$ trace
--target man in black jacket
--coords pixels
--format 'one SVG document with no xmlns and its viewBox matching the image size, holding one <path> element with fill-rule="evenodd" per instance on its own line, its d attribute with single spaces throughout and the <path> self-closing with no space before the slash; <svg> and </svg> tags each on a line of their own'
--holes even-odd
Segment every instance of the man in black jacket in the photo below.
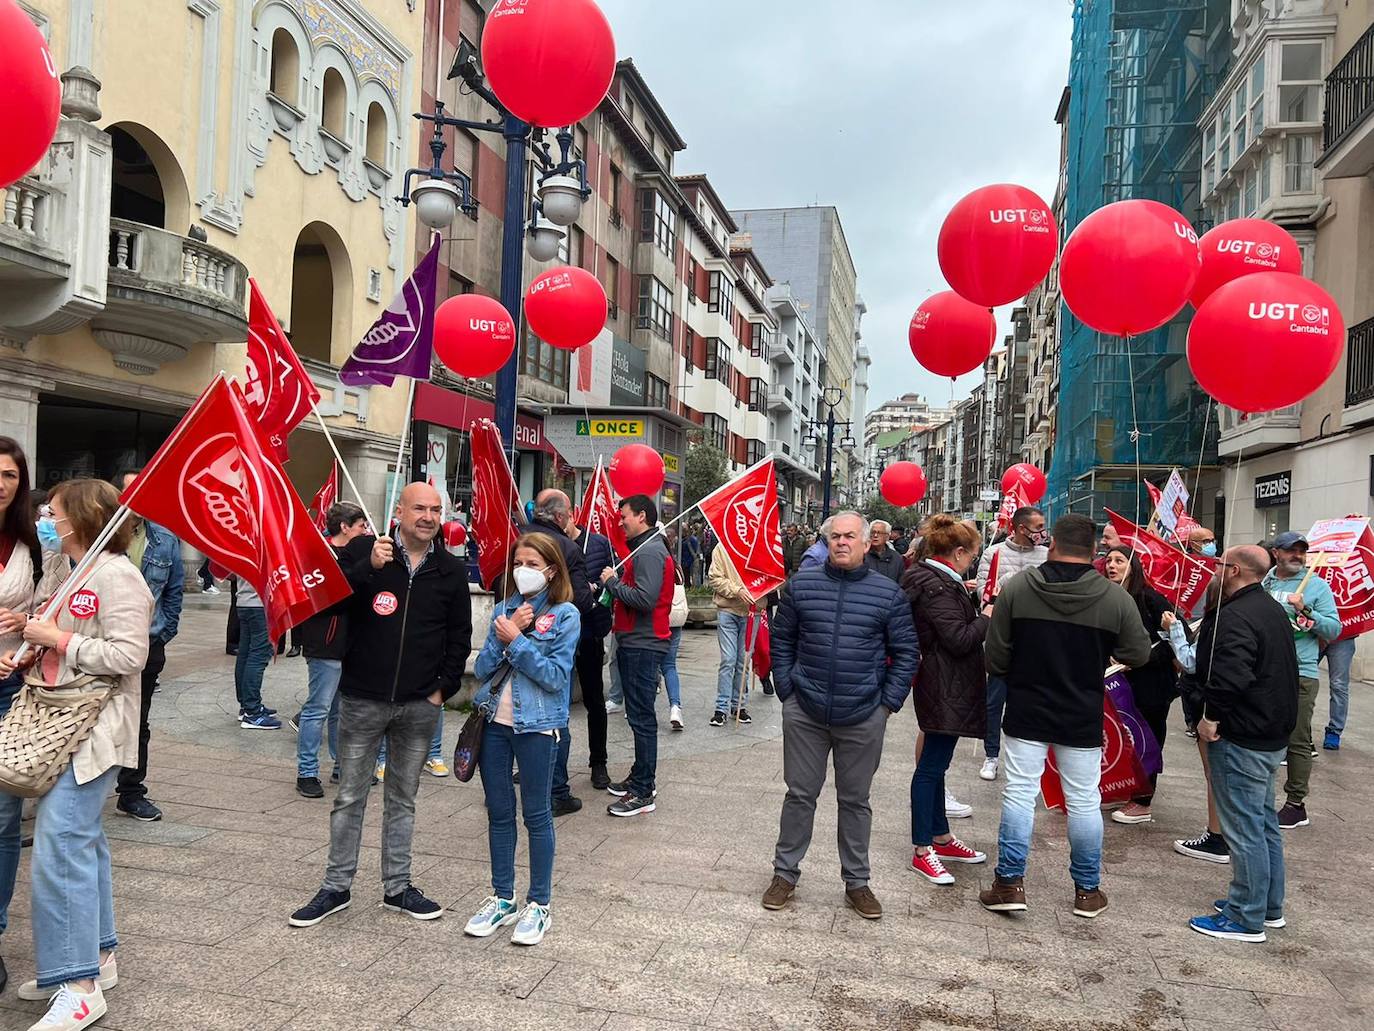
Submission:
<svg viewBox="0 0 1374 1031">
<path fill-rule="evenodd" d="M 985 644 L 987 671 L 1007 681 L 1003 752 L 1006 781 L 998 843 L 999 857 L 993 886 L 979 894 L 984 908 L 1001 912 L 1026 910 L 1024 877 L 1034 823 L 1035 803 L 1048 753 L 1053 748 L 1066 802 L 1071 874 L 1076 888 L 1073 914 L 1091 919 L 1107 907 L 1107 898 L 1100 888 L 1102 832 L 1100 781 L 1103 734 L 1104 673 L 1113 658 L 1128 667 L 1142 667 L 1150 658 L 1151 644 L 1134 603 L 1124 590 L 1092 568 L 1095 525 L 1081 514 L 1062 516 L 1054 525 L 1047 561 L 1006 580 L 997 597 Z"/>
<path fill-rule="evenodd" d="M 607 717 L 604 674 L 606 637 L 611 632 L 612 614 L 608 606 L 594 602 L 590 611 L 583 617 L 575 667 L 587 716 L 587 727 L 591 784 L 596 790 L 604 790 L 611 784 L 607 768 Z M 584 563 L 590 577 L 591 571 L 604 569 L 614 563 L 613 549 L 607 537 L 572 524 L 568 535 L 583 553 Z M 602 587 L 589 581 L 588 585 L 594 598 L 600 595 Z M 561 775 L 566 779 L 566 755 Z"/>
<path fill-rule="evenodd" d="M 573 526 L 571 503 L 567 495 L 558 489 L 546 489 L 536 496 L 532 520 L 522 528 L 522 534 L 543 533 L 557 541 L 569 571 L 574 595 L 573 600 L 584 623 L 588 620 L 593 604 L 585 557 L 580 546 L 571 539 L 568 532 Z M 553 815 L 557 817 L 580 811 L 583 802 L 571 794 L 567 769 L 571 743 L 570 729 L 564 726 L 559 733 L 559 745 L 552 776 Z"/>
<path fill-rule="evenodd" d="M 332 811 L 329 859 L 321 891 L 289 919 L 291 926 L 311 926 L 349 905 L 351 885 L 355 874 L 367 798 L 381 741 L 387 739 L 388 755 L 381 848 L 385 908 L 421 919 L 439 918 L 444 910 L 410 883 L 410 851 L 419 778 L 444 701 L 458 692 L 471 646 L 471 604 L 465 563 L 437 544 L 444 504 L 432 486 L 413 482 L 404 488 L 395 512 L 397 538 L 362 536 L 348 544 L 341 566 L 354 589 L 348 648 L 342 667 L 338 760 L 340 784 Z"/>
<path fill-rule="evenodd" d="M 886 521 L 876 520 L 871 523 L 871 537 L 870 548 L 864 558 L 864 565 L 899 583 L 905 570 L 905 565 L 902 554 L 890 546 L 891 527 Z"/>
<path fill-rule="evenodd" d="M 1196 727 L 1200 739 L 1206 742 L 1212 792 L 1231 858 L 1232 879 L 1228 897 L 1215 903 L 1215 912 L 1192 918 L 1189 926 L 1202 934 L 1230 940 L 1264 942 L 1266 927 L 1282 927 L 1285 878 L 1283 847 L 1275 803 L 1274 779 L 1298 719 L 1299 670 L 1293 630 L 1284 608 L 1261 587 L 1269 558 L 1259 546 L 1239 546 L 1225 551 L 1210 589 L 1221 604 L 1210 607 L 1198 631 L 1195 678 L 1203 690 L 1204 712 Z"/>
</svg>

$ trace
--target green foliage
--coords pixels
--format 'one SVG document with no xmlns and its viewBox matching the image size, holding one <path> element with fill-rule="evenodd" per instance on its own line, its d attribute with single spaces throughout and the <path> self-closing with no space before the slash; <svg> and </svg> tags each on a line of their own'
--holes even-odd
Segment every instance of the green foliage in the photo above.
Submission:
<svg viewBox="0 0 1374 1031">
<path fill-rule="evenodd" d="M 694 441 L 689 445 L 685 461 L 684 484 L 684 508 L 689 508 L 724 484 L 728 478 L 728 464 L 726 454 L 714 445 Z"/>
<path fill-rule="evenodd" d="M 899 508 L 884 499 L 878 494 L 874 494 L 865 499 L 859 511 L 871 522 L 875 520 L 882 520 L 895 527 L 909 525 L 915 521 L 914 509 Z"/>
</svg>

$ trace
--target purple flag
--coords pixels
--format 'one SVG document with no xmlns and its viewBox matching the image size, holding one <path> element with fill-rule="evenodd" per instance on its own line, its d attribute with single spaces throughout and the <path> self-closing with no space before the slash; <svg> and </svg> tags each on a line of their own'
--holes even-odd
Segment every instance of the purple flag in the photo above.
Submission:
<svg viewBox="0 0 1374 1031">
<path fill-rule="evenodd" d="M 1104 683 L 1105 689 L 1132 739 L 1136 752 L 1147 775 L 1161 773 L 1163 769 L 1162 753 L 1158 742 L 1138 710 L 1125 670 L 1117 666 L 1117 670 L 1106 677 Z"/>
<path fill-rule="evenodd" d="M 427 382 L 431 371 L 439 239 L 437 234 L 431 248 L 404 282 L 390 305 L 364 336 L 339 371 L 339 381 L 348 386 L 371 385 L 390 386 L 399 375 Z"/>
</svg>

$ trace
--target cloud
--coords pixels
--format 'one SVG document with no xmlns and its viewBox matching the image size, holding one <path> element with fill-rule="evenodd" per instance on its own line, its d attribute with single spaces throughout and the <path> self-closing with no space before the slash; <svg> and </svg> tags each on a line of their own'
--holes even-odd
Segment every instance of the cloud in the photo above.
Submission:
<svg viewBox="0 0 1374 1031">
<path fill-rule="evenodd" d="M 1057 174 L 1059 135 L 1053 116 L 1067 78 L 1071 25 L 1069 0 L 858 0 L 699 0 L 677 5 L 658 0 L 599 0 L 616 33 L 620 57 L 632 57 L 689 148 L 677 157 L 677 173 L 706 172 L 728 206 L 739 208 L 833 203 L 838 208 L 868 308 L 862 336 L 873 358 L 869 408 L 913 389 L 947 403 L 951 384 L 918 368 L 905 341 L 910 315 L 926 295 L 946 288 L 936 260 L 936 236 L 948 208 L 967 191 L 992 182 L 1019 182 L 1051 199 Z M 979 376 L 959 380 L 955 394 L 964 397 Z M 999 338 L 1009 332 L 1008 310 L 999 312 Z"/>
</svg>

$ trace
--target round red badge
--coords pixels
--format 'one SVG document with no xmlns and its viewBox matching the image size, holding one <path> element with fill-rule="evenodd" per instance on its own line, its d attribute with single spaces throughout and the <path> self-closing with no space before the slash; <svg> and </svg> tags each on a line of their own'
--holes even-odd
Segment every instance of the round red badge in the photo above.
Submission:
<svg viewBox="0 0 1374 1031">
<path fill-rule="evenodd" d="M 374 596 L 372 607 L 375 613 L 382 616 L 388 616 L 394 613 L 398 606 L 397 596 L 388 591 L 383 591 Z"/>
<path fill-rule="evenodd" d="M 83 589 L 72 593 L 68 603 L 69 612 L 77 619 L 88 619 L 96 615 L 99 610 L 99 599 L 95 592 L 88 589 Z"/>
<path fill-rule="evenodd" d="M 538 633 L 546 633 L 553 629 L 556 622 L 556 616 L 553 614 L 546 614 L 538 618 L 535 623 L 535 628 Z"/>
</svg>

